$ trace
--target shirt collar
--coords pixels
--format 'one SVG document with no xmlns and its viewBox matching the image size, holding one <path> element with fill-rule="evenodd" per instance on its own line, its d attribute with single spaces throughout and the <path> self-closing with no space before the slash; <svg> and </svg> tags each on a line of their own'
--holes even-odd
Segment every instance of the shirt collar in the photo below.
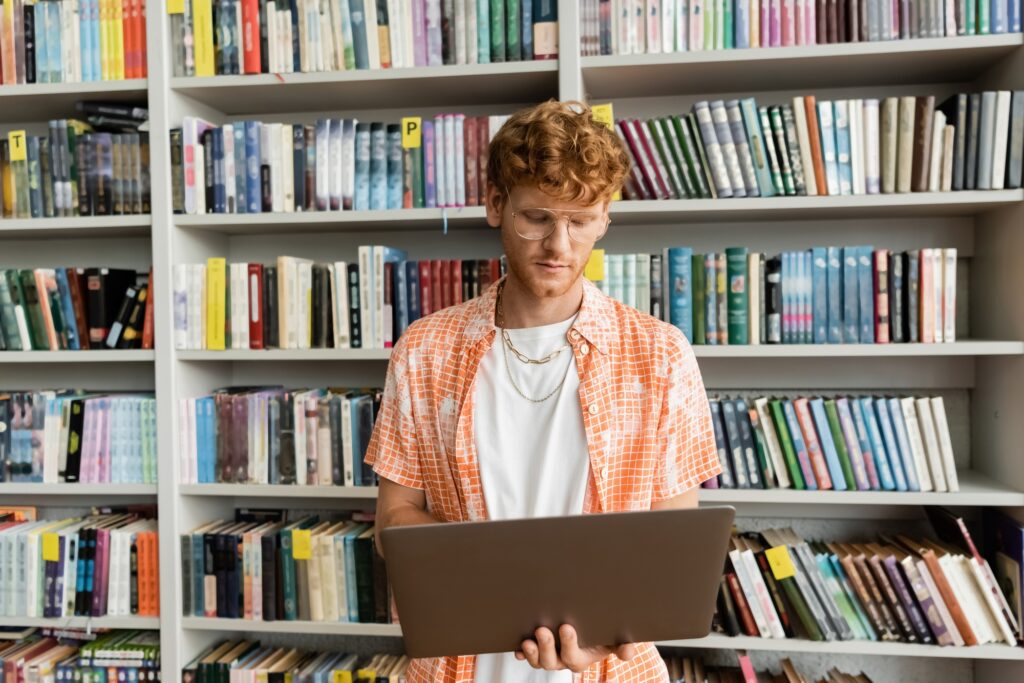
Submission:
<svg viewBox="0 0 1024 683">
<path fill-rule="evenodd" d="M 594 348 L 603 353 L 608 351 L 615 336 L 615 326 L 616 314 L 614 301 L 588 280 L 583 279 L 583 298 L 576 321 L 571 329 L 575 331 Z M 472 346 L 496 332 L 494 322 L 498 285 L 505 280 L 504 276 L 499 282 L 489 288 L 480 296 L 472 300 L 464 333 L 467 340 Z"/>
</svg>

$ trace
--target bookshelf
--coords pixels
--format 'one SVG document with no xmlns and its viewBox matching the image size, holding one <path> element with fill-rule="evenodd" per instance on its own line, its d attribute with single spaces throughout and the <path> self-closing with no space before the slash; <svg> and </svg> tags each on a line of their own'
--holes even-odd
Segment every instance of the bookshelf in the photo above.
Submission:
<svg viewBox="0 0 1024 683">
<path fill-rule="evenodd" d="M 824 97 L 991 88 L 1024 89 L 1024 36 L 1015 34 L 733 51 L 603 57 L 580 57 L 577 2 L 559 2 L 561 58 L 549 61 L 337 73 L 171 78 L 168 17 L 160 4 L 150 4 L 148 19 L 149 79 L 128 81 L 0 87 L 0 125 L 69 116 L 76 100 L 146 101 L 150 109 L 152 216 L 0 221 L 0 261 L 26 267 L 113 255 L 114 261 L 154 267 L 156 351 L 0 352 L 3 385 L 45 388 L 60 386 L 156 390 L 158 407 L 159 485 L 0 485 L 0 498 L 75 509 L 112 501 L 156 500 L 160 509 L 161 618 L 108 617 L 53 620 L 0 617 L 0 625 L 47 625 L 161 629 L 163 680 L 179 680 L 181 667 L 206 645 L 230 633 L 256 633 L 268 641 L 282 634 L 323 638 L 322 647 L 365 638 L 396 640 L 401 630 L 391 625 L 245 621 L 182 617 L 178 535 L 243 504 L 298 509 L 373 507 L 376 488 L 179 484 L 175 402 L 232 383 L 383 383 L 387 350 L 175 351 L 172 346 L 171 267 L 213 256 L 266 261 L 280 253 L 352 258 L 356 244 L 389 243 L 422 258 L 494 256 L 501 252 L 496 233 L 485 226 L 483 208 L 286 214 L 180 216 L 171 214 L 168 131 L 191 114 L 222 122 L 245 117 L 310 120 L 323 112 L 385 120 L 452 109 L 474 114 L 503 113 L 551 97 L 614 103 L 617 116 L 683 112 L 699 97 L 719 93 L 752 94 L 775 102 L 810 90 Z M 958 247 L 970 298 L 961 309 L 964 331 L 957 343 L 936 345 L 695 347 L 709 389 L 952 391 L 964 397 L 963 422 L 956 425 L 969 445 L 959 493 L 812 492 L 784 490 L 701 490 L 701 502 L 736 505 L 741 514 L 817 525 L 893 519 L 911 522 L 919 505 L 1024 507 L 1024 420 L 1024 307 L 1013 293 L 1024 291 L 1019 255 L 1024 251 L 1024 190 L 1004 191 L 615 203 L 611 235 L 600 245 L 612 251 L 656 250 L 670 244 L 723 247 L 730 242 L 777 250 L 855 238 L 895 249 L 926 243 Z M 906 658 L 916 680 L 986 683 L 1024 678 L 1024 649 L 1007 647 L 943 648 L 897 643 L 770 640 L 713 636 L 697 641 L 665 641 L 665 647 L 793 653 L 823 660 L 854 656 L 854 666 L 882 672 L 888 657 Z"/>
<path fill-rule="evenodd" d="M 105 616 L 101 617 L 69 617 L 57 619 L 49 618 L 13 617 L 0 617 L 0 626 L 31 626 L 55 628 L 99 629 L 129 629 L 156 630 L 161 628 L 161 623 L 159 617 L 140 617 L 134 616 L 126 617 Z"/>
</svg>

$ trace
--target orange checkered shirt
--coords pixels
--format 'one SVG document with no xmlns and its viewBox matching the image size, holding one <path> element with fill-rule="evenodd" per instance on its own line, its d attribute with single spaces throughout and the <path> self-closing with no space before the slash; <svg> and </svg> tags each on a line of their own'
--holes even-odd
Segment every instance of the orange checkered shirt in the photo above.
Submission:
<svg viewBox="0 0 1024 683">
<path fill-rule="evenodd" d="M 674 327 L 605 296 L 595 285 L 585 281 L 581 310 L 568 334 L 580 379 L 579 394 L 591 466 L 584 513 L 649 510 L 652 504 L 681 494 L 720 472 L 707 398 L 693 351 L 683 335 Z M 365 460 L 379 476 L 407 487 L 424 490 L 429 513 L 442 522 L 487 520 L 473 432 L 474 384 L 479 365 L 495 338 L 494 314 L 497 287 L 493 286 L 477 298 L 427 316 L 409 327 L 393 349 L 381 407 Z M 643 643 L 628 663 L 611 655 L 582 674 L 582 682 L 648 683 L 668 680 L 664 663 L 653 644 Z M 475 670 L 475 656 L 414 660 L 407 677 L 411 683 L 473 683 Z"/>
</svg>

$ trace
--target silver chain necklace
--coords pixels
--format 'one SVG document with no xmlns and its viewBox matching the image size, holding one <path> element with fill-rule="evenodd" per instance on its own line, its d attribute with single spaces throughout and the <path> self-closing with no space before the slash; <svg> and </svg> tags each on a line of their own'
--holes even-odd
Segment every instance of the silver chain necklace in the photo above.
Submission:
<svg viewBox="0 0 1024 683">
<path fill-rule="evenodd" d="M 565 349 L 569 348 L 568 344 L 564 345 L 542 359 L 532 359 L 515 348 L 507 331 L 504 327 L 504 320 L 501 302 L 502 290 L 498 289 L 497 296 L 496 312 L 498 325 L 502 332 L 503 342 L 502 346 L 506 369 L 509 380 L 515 390 L 522 398 L 536 404 L 543 403 L 560 391 L 568 376 L 572 363 L 567 363 L 566 370 L 562 378 L 553 390 L 541 398 L 534 398 L 525 394 L 516 382 L 511 369 L 508 352 L 510 349 L 523 364 L 545 364 L 557 356 Z"/>
</svg>

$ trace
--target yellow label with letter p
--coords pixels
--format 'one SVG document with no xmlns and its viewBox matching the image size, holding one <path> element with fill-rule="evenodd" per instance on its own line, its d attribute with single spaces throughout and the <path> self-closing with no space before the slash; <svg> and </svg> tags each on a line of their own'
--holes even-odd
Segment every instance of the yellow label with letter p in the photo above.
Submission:
<svg viewBox="0 0 1024 683">
<path fill-rule="evenodd" d="M 418 148 L 422 146 L 422 117 L 405 117 L 401 119 L 402 142 L 402 148 L 407 149 Z"/>
</svg>

